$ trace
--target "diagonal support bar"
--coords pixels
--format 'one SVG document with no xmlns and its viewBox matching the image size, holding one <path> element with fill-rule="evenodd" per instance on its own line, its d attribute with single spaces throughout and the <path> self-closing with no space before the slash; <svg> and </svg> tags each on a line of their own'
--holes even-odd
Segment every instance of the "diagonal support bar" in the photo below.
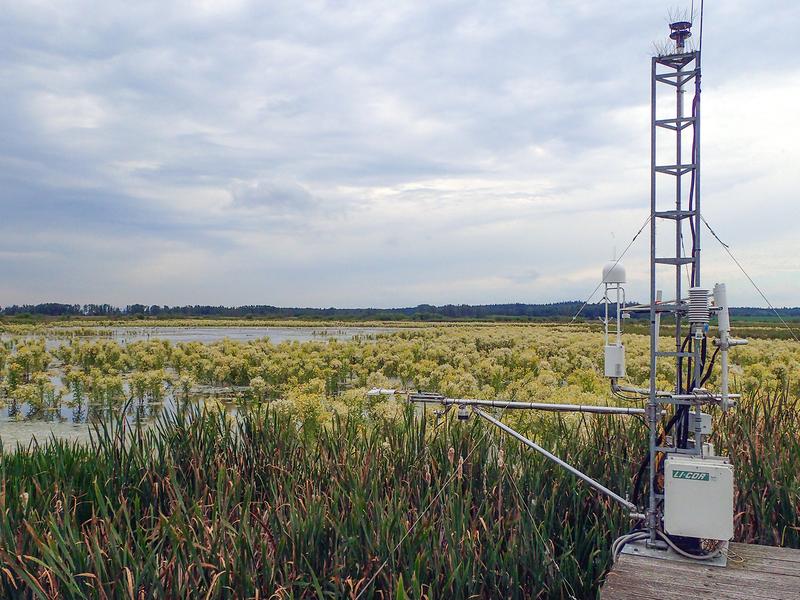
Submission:
<svg viewBox="0 0 800 600">
<path fill-rule="evenodd" d="M 473 407 L 473 412 L 501 429 L 512 436 L 525 445 L 535 450 L 562 467 L 601 493 L 613 499 L 624 506 L 630 511 L 636 511 L 637 507 L 633 504 L 617 494 L 548 451 L 482 410 Z"/>
</svg>

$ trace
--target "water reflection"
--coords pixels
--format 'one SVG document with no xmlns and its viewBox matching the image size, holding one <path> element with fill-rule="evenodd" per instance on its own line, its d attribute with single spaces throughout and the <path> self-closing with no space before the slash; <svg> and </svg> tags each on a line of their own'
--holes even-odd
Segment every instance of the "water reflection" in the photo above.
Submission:
<svg viewBox="0 0 800 600">
<path fill-rule="evenodd" d="M 161 339 L 172 343 L 191 342 L 211 343 L 225 339 L 244 342 L 268 337 L 272 343 L 338 340 L 369 340 L 380 334 L 397 330 L 387 327 L 138 327 L 104 329 L 101 335 L 86 335 L 86 329 L 76 330 L 71 336 L 69 328 L 60 328 L 46 335 L 17 336 L 12 340 L 8 334 L 0 334 L 0 343 L 9 355 L 14 353 L 20 340 L 34 340 L 26 350 L 30 366 L 8 375 L 18 378 L 16 385 L 27 388 L 27 395 L 13 398 L 6 393 L 8 381 L 0 385 L 0 436 L 4 448 L 11 449 L 20 443 L 25 447 L 34 437 L 41 442 L 50 437 L 85 440 L 89 438 L 89 424 L 106 420 L 124 411 L 126 418 L 139 422 L 150 422 L 163 412 L 175 411 L 176 395 L 199 402 L 210 401 L 232 408 L 248 393 L 249 388 L 204 386 L 183 390 L 169 385 L 157 396 L 144 389 L 133 389 L 124 376 L 115 382 L 106 382 L 101 389 L 87 389 L 80 379 L 71 379 L 55 360 L 50 371 L 43 371 L 41 365 L 34 365 L 47 350 L 52 350 L 75 339 L 86 340 L 107 339 L 122 344 L 143 340 Z M 41 372 L 40 380 L 33 381 L 30 372 Z"/>
<path fill-rule="evenodd" d="M 129 344 L 137 341 L 164 340 L 174 343 L 189 342 L 211 343 L 225 339 L 236 341 L 248 341 L 267 338 L 274 343 L 289 341 L 305 342 L 310 341 L 368 339 L 378 334 L 391 332 L 397 330 L 390 327 L 115 327 L 99 329 L 97 335 L 87 335 L 87 328 L 58 327 L 47 331 L 43 336 L 39 334 L 21 337 L 30 339 L 44 337 L 46 349 L 51 350 L 74 339 L 90 340 L 107 339 L 122 344 Z M 9 342 L 11 336 L 3 333 L 0 338 L 5 343 Z"/>
</svg>

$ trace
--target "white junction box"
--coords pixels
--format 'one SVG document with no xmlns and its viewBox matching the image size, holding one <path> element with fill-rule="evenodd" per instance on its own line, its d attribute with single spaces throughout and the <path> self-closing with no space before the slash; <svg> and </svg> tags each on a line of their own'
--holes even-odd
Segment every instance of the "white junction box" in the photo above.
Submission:
<svg viewBox="0 0 800 600">
<path fill-rule="evenodd" d="M 726 541 L 733 537 L 733 489 L 734 483 L 733 466 L 723 457 L 697 457 L 671 454 L 666 458 L 664 473 L 664 486 L 665 490 L 664 507 L 664 526 L 667 534 Z"/>
<path fill-rule="evenodd" d="M 611 378 L 625 378 L 625 349 L 623 345 L 606 345 L 604 354 L 605 364 L 605 376 Z"/>
</svg>

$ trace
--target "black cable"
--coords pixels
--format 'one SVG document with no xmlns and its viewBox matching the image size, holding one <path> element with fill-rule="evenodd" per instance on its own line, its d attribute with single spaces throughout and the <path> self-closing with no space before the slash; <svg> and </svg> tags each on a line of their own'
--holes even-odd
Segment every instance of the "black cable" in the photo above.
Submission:
<svg viewBox="0 0 800 600">
<path fill-rule="evenodd" d="M 683 389 L 683 374 L 679 369 L 677 372 L 677 378 L 676 387 L 679 391 Z M 690 335 L 687 335 L 684 339 L 679 351 L 682 353 L 686 350 L 686 346 L 690 340 Z"/>
<path fill-rule="evenodd" d="M 698 386 L 702 388 L 711 376 L 715 360 L 721 348 L 717 347 L 712 355 L 706 372 L 701 379 L 700 386 Z"/>
<path fill-rule="evenodd" d="M 643 461 L 641 463 L 636 475 L 634 479 L 634 487 L 632 495 L 632 503 L 638 506 L 638 500 L 644 473 L 645 470 L 648 465 L 650 455 L 648 450 Z"/>
<path fill-rule="evenodd" d="M 616 397 L 629 402 L 638 402 L 643 400 L 645 398 L 641 397 L 626 396 L 619 392 L 612 389 L 612 394 Z"/>
<path fill-rule="evenodd" d="M 688 438 L 690 426 L 690 414 L 688 404 L 682 407 L 682 417 L 678 433 L 678 448 L 688 448 Z M 696 381 L 694 377 L 693 359 L 690 357 L 688 361 L 687 370 L 687 384 L 685 393 L 689 394 L 696 386 Z M 694 338 L 690 343 L 689 348 L 689 352 L 693 354 L 694 350 Z"/>
<path fill-rule="evenodd" d="M 694 206 L 694 202 L 696 185 L 696 169 L 692 169 L 691 173 L 688 203 L 688 210 L 691 212 Z M 695 80 L 696 91 L 692 103 L 692 118 L 696 120 L 697 108 L 699 103 L 700 87 L 700 75 L 697 74 Z M 692 250 L 691 255 L 694 259 L 697 251 L 696 234 L 694 219 L 690 217 L 689 220 L 692 243 Z M 696 133 L 696 121 L 692 121 L 693 136 L 692 143 L 692 154 L 691 161 L 695 163 L 697 134 Z M 691 285 L 694 286 L 696 279 L 696 265 L 693 261 L 691 271 Z"/>
<path fill-rule="evenodd" d="M 693 164 L 696 163 L 697 149 L 697 110 L 700 102 L 701 84 L 701 74 L 698 72 L 695 77 L 695 93 L 692 102 L 692 106 L 691 115 L 693 119 L 692 124 L 692 136 L 691 159 Z M 696 168 L 691 171 L 688 205 L 688 211 L 693 211 L 696 188 Z M 695 220 L 690 217 L 689 221 L 692 240 L 692 258 L 695 258 L 697 251 Z M 692 286 L 696 285 L 696 263 L 692 262 L 690 282 Z M 701 19 L 701 29 L 700 38 L 702 42 L 702 16 Z M 699 69 L 700 64 L 696 65 Z M 702 14 L 702 5 L 701 7 L 701 16 Z"/>
<path fill-rule="evenodd" d="M 676 412 L 680 414 L 678 426 L 676 430 L 676 446 L 679 448 L 686 448 L 688 444 L 689 414 L 688 405 L 683 405 L 676 409 Z M 687 383 L 685 391 L 679 385 L 678 389 L 688 394 L 694 386 L 693 373 L 692 367 L 693 363 L 691 356 L 687 362 L 687 366 L 686 379 Z M 681 348 L 682 353 L 686 347 L 688 342 L 688 353 L 693 354 L 693 338 L 688 333 Z"/>
<path fill-rule="evenodd" d="M 692 362 L 691 357 L 688 362 L 687 375 L 688 384 L 685 393 L 690 394 L 695 388 L 702 387 L 703 378 L 703 372 L 705 368 L 707 357 L 707 337 L 704 335 L 702 339 L 700 352 L 699 369 L 701 378 L 699 384 L 694 377 L 694 372 L 692 368 Z M 688 448 L 688 437 L 690 429 L 690 414 L 687 404 L 681 407 L 683 416 L 677 434 L 677 446 L 680 448 Z"/>
<path fill-rule="evenodd" d="M 634 481 L 634 488 L 632 498 L 632 502 L 638 505 L 637 501 L 641 490 L 641 485 L 644 472 L 649 463 L 650 454 L 649 449 L 641 463 Z M 662 434 L 659 438 L 658 445 L 661 445 L 677 421 L 680 416 L 680 412 L 676 410 L 676 412 L 667 423 Z"/>
<path fill-rule="evenodd" d="M 632 502 L 638 505 L 638 499 L 643 479 L 644 472 L 649 464 L 650 456 L 649 447 L 648 450 L 643 458 L 634 480 L 634 488 L 632 498 Z M 662 444 L 664 440 L 680 417 L 686 406 L 683 406 L 676 409 L 675 413 L 668 422 L 664 430 L 663 434 L 659 439 L 658 445 Z M 685 337 L 680 349 L 682 353 L 685 349 L 691 338 L 690 334 Z"/>
</svg>

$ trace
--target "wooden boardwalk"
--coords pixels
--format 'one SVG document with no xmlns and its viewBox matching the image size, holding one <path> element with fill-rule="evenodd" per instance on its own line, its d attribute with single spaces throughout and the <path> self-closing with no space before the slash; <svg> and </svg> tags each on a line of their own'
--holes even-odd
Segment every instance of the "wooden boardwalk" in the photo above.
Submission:
<svg viewBox="0 0 800 600">
<path fill-rule="evenodd" d="M 623 554 L 608 574 L 601 592 L 601 600 L 639 600 L 652 599 L 669 600 L 703 598 L 718 600 L 800 600 L 800 550 L 732 543 L 729 550 L 727 567 L 717 567 Z"/>
</svg>

